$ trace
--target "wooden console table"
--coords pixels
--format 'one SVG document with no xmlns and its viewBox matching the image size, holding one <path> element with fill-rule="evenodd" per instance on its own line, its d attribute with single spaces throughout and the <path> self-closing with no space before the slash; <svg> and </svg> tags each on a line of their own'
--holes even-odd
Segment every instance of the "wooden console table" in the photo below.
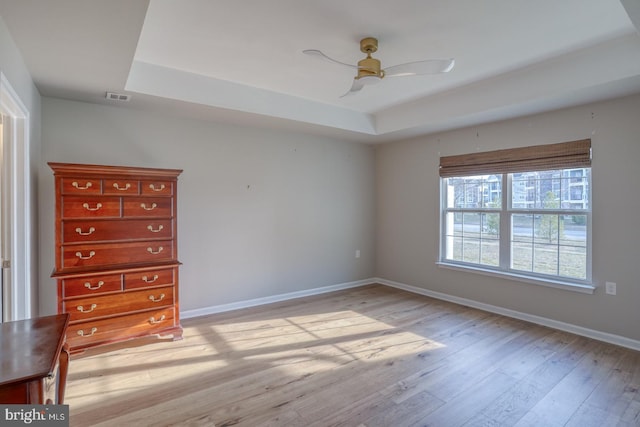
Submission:
<svg viewBox="0 0 640 427">
<path fill-rule="evenodd" d="M 63 404 L 69 360 L 69 353 L 65 341 L 70 315 L 65 313 L 56 315 L 11 322 L 0 323 L 0 403 L 13 404 Z"/>
</svg>

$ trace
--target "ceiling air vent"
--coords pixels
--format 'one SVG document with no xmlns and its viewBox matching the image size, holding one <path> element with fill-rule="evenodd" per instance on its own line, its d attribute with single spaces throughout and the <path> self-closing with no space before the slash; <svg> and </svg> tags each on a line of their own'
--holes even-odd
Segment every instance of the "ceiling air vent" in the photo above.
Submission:
<svg viewBox="0 0 640 427">
<path fill-rule="evenodd" d="M 106 99 L 117 101 L 128 102 L 130 99 L 130 95 L 110 92 L 106 92 Z"/>
</svg>

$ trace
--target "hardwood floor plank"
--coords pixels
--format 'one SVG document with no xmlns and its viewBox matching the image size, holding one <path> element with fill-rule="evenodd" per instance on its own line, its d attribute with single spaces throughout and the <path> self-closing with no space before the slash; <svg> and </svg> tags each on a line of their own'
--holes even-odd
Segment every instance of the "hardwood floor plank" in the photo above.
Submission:
<svg viewBox="0 0 640 427">
<path fill-rule="evenodd" d="M 581 357 L 578 362 L 531 410 L 524 418 L 535 416 L 536 421 L 544 425 L 565 425 L 598 385 L 608 374 L 611 368 L 616 364 L 620 357 L 622 348 L 601 343 L 597 343 L 592 350 Z"/>
<path fill-rule="evenodd" d="M 627 422 L 622 419 L 634 398 L 638 396 L 638 387 L 633 383 L 635 377 L 640 369 L 640 360 L 639 355 L 623 349 L 619 349 L 622 354 L 618 363 L 610 370 L 608 374 L 589 396 L 567 424 L 568 426 L 607 425 L 621 425 Z"/>
<path fill-rule="evenodd" d="M 524 347 L 510 357 L 500 363 L 499 371 L 509 373 L 519 380 L 516 384 L 482 411 L 484 418 L 495 425 L 514 425 L 526 414 L 563 378 L 573 369 L 578 362 L 582 347 L 591 344 L 595 346 L 595 342 L 586 339 L 579 341 L 575 347 L 574 342 L 578 337 L 560 332 L 554 332 Z M 513 370 L 513 362 L 521 362 L 524 369 Z"/>
<path fill-rule="evenodd" d="M 630 404 L 625 411 L 621 416 L 621 420 L 632 425 L 636 426 L 640 426 L 640 401 L 634 399 Z"/>
<path fill-rule="evenodd" d="M 640 353 L 544 327 L 378 285 L 374 285 L 182 321 L 185 339 L 178 341 L 145 339 L 89 351 L 71 361 L 67 389 L 71 426 L 293 426 L 316 427 L 339 426 L 492 426 L 615 425 L 640 425 Z"/>
<path fill-rule="evenodd" d="M 516 382 L 514 378 L 500 372 L 494 371 L 479 382 L 474 384 L 464 393 L 460 393 L 443 405 L 431 413 L 427 414 L 417 423 L 413 424 L 419 426 L 433 426 L 435 427 L 446 426 L 450 427 L 461 426 L 472 420 L 488 405 Z"/>
<path fill-rule="evenodd" d="M 416 424 L 427 415 L 432 413 L 446 403 L 427 392 L 421 392 L 399 403 L 393 403 L 389 409 L 383 410 L 370 411 L 369 416 L 363 424 L 369 427 L 383 427 L 405 425 L 407 426 Z M 353 423 L 348 423 L 347 425 L 353 425 Z"/>
<path fill-rule="evenodd" d="M 570 342 L 576 338 L 575 336 L 566 332 L 552 330 L 548 328 L 537 326 L 529 325 L 525 327 L 527 331 L 526 335 L 532 340 L 518 349 L 508 357 L 501 361 L 499 369 L 503 372 L 511 376 L 519 379 L 524 378 L 551 358 Z"/>
</svg>

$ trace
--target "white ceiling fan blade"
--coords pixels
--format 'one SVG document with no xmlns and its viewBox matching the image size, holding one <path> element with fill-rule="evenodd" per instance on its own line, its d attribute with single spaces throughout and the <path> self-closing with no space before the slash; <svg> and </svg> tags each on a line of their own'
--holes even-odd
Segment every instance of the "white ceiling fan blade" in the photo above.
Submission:
<svg viewBox="0 0 640 427">
<path fill-rule="evenodd" d="M 334 63 L 352 68 L 356 69 L 359 68 L 355 65 L 344 63 L 340 61 L 334 59 L 328 56 L 319 50 L 313 49 L 302 50 L 303 53 L 308 55 L 313 56 L 319 57 Z"/>
<path fill-rule="evenodd" d="M 342 95 L 341 98 L 350 95 L 352 95 L 359 91 L 363 88 L 365 84 L 360 79 L 354 78 L 353 81 L 352 85 L 349 91 Z"/>
<path fill-rule="evenodd" d="M 452 57 L 451 59 L 439 59 L 419 61 L 406 63 L 393 66 L 384 69 L 385 77 L 392 77 L 416 75 L 421 75 L 445 73 L 451 71 L 455 65 L 455 61 Z"/>
</svg>

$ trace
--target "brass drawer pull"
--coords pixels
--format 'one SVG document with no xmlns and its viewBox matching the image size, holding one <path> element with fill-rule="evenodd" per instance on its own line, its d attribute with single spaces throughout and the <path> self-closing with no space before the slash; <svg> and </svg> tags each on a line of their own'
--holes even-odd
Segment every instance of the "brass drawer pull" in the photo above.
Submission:
<svg viewBox="0 0 640 427">
<path fill-rule="evenodd" d="M 152 302 L 158 302 L 162 301 L 165 297 L 165 294 L 160 294 L 160 297 L 156 299 L 153 295 L 150 295 L 149 298 Z"/>
<path fill-rule="evenodd" d="M 157 188 L 154 184 L 150 184 L 149 187 L 152 191 L 157 191 L 155 192 L 163 191 L 165 189 L 165 185 L 163 184 L 162 184 L 158 187 Z"/>
<path fill-rule="evenodd" d="M 150 231 L 154 233 L 157 233 L 163 230 L 163 225 L 159 225 L 157 229 L 155 229 L 154 230 L 153 225 L 148 225 L 147 228 Z"/>
<path fill-rule="evenodd" d="M 148 246 L 147 251 L 151 254 L 155 255 L 159 254 L 163 251 L 163 247 L 161 245 L 156 252 L 155 250 L 154 252 L 153 248 L 149 247 Z"/>
<path fill-rule="evenodd" d="M 90 309 L 86 310 L 84 308 L 82 305 L 78 306 L 77 305 L 77 310 L 83 313 L 89 313 L 93 311 L 97 306 L 97 304 L 91 304 Z"/>
<path fill-rule="evenodd" d="M 96 327 L 92 327 L 90 333 L 85 335 L 84 331 L 82 330 L 78 330 L 76 334 L 82 337 L 88 337 L 92 336 L 97 332 L 98 328 Z"/>
<path fill-rule="evenodd" d="M 130 183 L 126 183 L 124 187 L 120 187 L 118 183 L 114 183 L 113 186 L 116 190 L 123 191 L 125 191 L 131 188 L 131 184 Z"/>
<path fill-rule="evenodd" d="M 155 282 L 158 278 L 159 277 L 158 275 L 154 275 L 152 279 L 149 279 L 148 276 L 144 275 L 146 276 L 142 276 L 141 280 L 147 283 L 151 283 Z"/>
<path fill-rule="evenodd" d="M 100 203 L 96 203 L 96 207 L 95 208 L 89 207 L 91 206 L 87 203 L 85 203 L 82 205 L 86 210 L 91 211 L 97 211 L 102 208 L 102 204 Z"/>
<path fill-rule="evenodd" d="M 156 320 L 154 316 L 150 317 L 149 322 L 152 324 L 158 324 L 162 322 L 166 319 L 165 315 L 161 315 L 161 317 L 160 318 Z"/>
<path fill-rule="evenodd" d="M 81 228 L 76 228 L 75 230 L 77 234 L 85 236 L 90 235 L 96 231 L 94 227 L 89 227 L 89 228 L 88 232 L 83 232 Z"/>
<path fill-rule="evenodd" d="M 75 254 L 78 258 L 82 260 L 86 260 L 91 259 L 94 255 L 95 257 L 95 253 L 94 251 L 90 251 L 88 256 L 82 256 L 84 255 L 80 252 L 76 252 Z"/>
<path fill-rule="evenodd" d="M 152 203 L 150 207 L 147 207 L 146 203 L 141 203 L 140 206 L 143 209 L 147 211 L 151 211 L 153 210 L 157 207 L 156 203 Z"/>
<path fill-rule="evenodd" d="M 88 182 L 84 185 L 86 186 L 81 186 L 77 183 L 79 182 L 74 181 L 73 183 L 72 181 L 72 186 L 76 188 L 76 189 L 83 190 L 89 189 L 92 185 L 92 183 L 90 182 Z"/>
<path fill-rule="evenodd" d="M 93 287 L 92 286 L 90 282 L 85 282 L 84 285 L 87 289 L 92 290 L 97 290 L 101 288 L 104 284 L 104 282 L 103 281 L 99 281 L 97 284 L 97 286 Z"/>
</svg>

